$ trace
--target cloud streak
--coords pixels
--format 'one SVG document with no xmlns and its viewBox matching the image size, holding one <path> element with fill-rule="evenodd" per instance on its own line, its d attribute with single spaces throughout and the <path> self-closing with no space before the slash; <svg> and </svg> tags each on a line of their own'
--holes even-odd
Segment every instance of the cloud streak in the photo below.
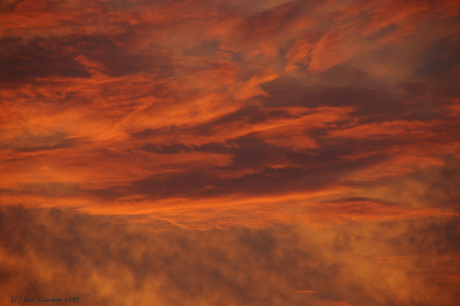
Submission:
<svg viewBox="0 0 460 306">
<path fill-rule="evenodd" d="M 21 17 L 16 23 L 2 23 L 2 103 L 2 141 L 0 145 L 3 170 L 11 174 L 0 183 L 6 203 L 32 205 L 27 199 L 12 195 L 33 195 L 33 205 L 59 205 L 52 194 L 65 195 L 74 206 L 100 212 L 103 207 L 125 210 L 127 204 L 133 210 L 155 209 L 174 202 L 257 203 L 259 198 L 292 198 L 298 196 L 309 204 L 327 202 L 330 198 L 367 197 L 376 184 L 392 185 L 387 180 L 396 180 L 432 167 L 445 168 L 449 161 L 458 159 L 458 113 L 452 112 L 458 105 L 458 94 L 451 80 L 457 76 L 455 12 L 458 7 L 454 2 L 426 3 L 420 6 L 410 2 L 402 4 L 389 1 L 376 5 L 359 3 L 313 4 L 286 1 L 243 5 L 236 1 L 222 6 L 202 0 L 192 6 L 185 1 L 172 5 L 165 2 L 117 1 L 95 2 L 88 6 L 70 1 L 61 3 L 19 1 L 2 6 L 3 19 Z M 38 184 L 56 192 L 25 192 Z M 66 193 L 55 186 L 79 186 Z M 310 200 L 319 192 L 323 193 L 323 199 Z M 398 205 L 412 207 L 408 203 L 397 201 Z M 49 21 L 49 14 L 61 17 Z M 34 29 L 26 34 L 24 28 Z"/>
</svg>

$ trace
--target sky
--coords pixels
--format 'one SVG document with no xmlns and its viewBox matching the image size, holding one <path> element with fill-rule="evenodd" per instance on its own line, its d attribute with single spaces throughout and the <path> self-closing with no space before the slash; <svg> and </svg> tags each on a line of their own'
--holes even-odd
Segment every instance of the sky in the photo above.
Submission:
<svg viewBox="0 0 460 306">
<path fill-rule="evenodd" d="M 456 0 L 329 0 L 323 1 L 243 0 L 1 0 L 0 13 L 0 304 L 7 305 L 16 297 L 43 299 L 79 297 L 78 305 L 233 306 L 256 306 L 460 305 L 460 25 L 460 2 Z M 64 302 L 39 304 L 69 305 Z"/>
</svg>

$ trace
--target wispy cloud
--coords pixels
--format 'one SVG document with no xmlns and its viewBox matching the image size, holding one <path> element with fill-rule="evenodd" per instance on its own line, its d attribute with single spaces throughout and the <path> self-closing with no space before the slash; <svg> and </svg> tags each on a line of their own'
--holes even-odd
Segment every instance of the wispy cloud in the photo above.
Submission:
<svg viewBox="0 0 460 306">
<path fill-rule="evenodd" d="M 389 247 L 402 232 L 420 237 L 432 227 L 449 233 L 444 240 L 453 242 L 454 223 L 459 213 L 460 92 L 459 87 L 459 1 L 330 1 L 318 2 L 278 0 L 245 2 L 116 0 L 88 1 L 7 0 L 0 4 L 0 181 L 0 197 L 6 214 L 51 214 L 48 208 L 59 208 L 59 220 L 78 214 L 82 222 L 106 220 L 111 232 L 116 230 L 111 215 L 129 215 L 134 224 L 161 224 L 175 236 L 189 235 L 187 243 L 233 235 L 242 229 L 274 239 L 294 235 L 289 226 L 305 228 L 323 237 L 340 237 L 339 225 L 352 236 L 360 225 L 367 236 L 363 244 L 372 244 L 373 230 L 393 224 L 402 231 L 384 243 Z M 427 282 L 420 262 L 404 269 L 407 274 L 379 271 L 375 257 L 415 255 L 403 251 L 388 255 L 379 249 L 360 266 L 361 271 L 374 271 L 385 280 L 380 286 L 361 273 L 360 279 L 340 285 L 335 277 L 347 278 L 331 260 L 321 271 L 309 270 L 315 280 L 294 285 L 289 279 L 274 280 L 281 270 L 265 268 L 250 275 L 230 274 L 233 268 L 220 261 L 226 272 L 210 268 L 206 280 L 195 280 L 198 270 L 190 272 L 190 283 L 181 283 L 178 275 L 165 274 L 151 283 L 179 300 L 152 294 L 158 304 L 173 305 L 188 299 L 197 303 L 243 305 L 329 304 L 354 305 L 414 304 L 425 301 L 414 292 Z M 458 299 L 454 289 L 442 289 L 440 283 L 455 287 L 457 271 L 448 272 L 438 260 L 443 272 L 430 278 L 431 289 L 422 297 L 431 304 L 442 290 L 441 306 Z M 100 289 L 108 295 L 123 286 L 146 292 L 147 278 L 134 282 L 134 275 L 142 270 L 141 265 L 126 267 L 122 280 Z M 120 260 L 116 258 L 104 273 L 79 276 L 102 284 Z M 215 279 L 223 289 L 213 297 L 203 285 Z M 330 243 L 326 253 L 311 259 L 308 264 L 338 255 Z M 279 256 L 266 261 L 290 260 L 287 251 L 294 245 L 282 245 Z M 253 288 L 252 279 L 269 279 L 271 288 Z M 167 262 L 156 249 L 137 254 L 130 249 L 125 256 L 148 256 L 149 252 Z M 419 271 L 418 285 L 408 286 L 411 269 Z M 92 266 L 100 254 L 90 253 L 82 264 Z M 42 271 L 35 270 L 40 290 L 44 290 Z M 219 254 L 242 247 L 239 241 Z M 185 293 L 193 278 L 199 286 Z M 442 250 L 438 242 L 431 241 L 432 250 Z M 78 239 L 93 241 L 91 236 L 82 233 Z M 113 240 L 113 251 L 125 248 Z M 364 291 L 359 297 L 354 288 L 359 285 Z M 409 227 L 413 224 L 425 228 L 422 232 Z M 458 256 L 458 250 L 451 250 L 448 256 Z M 93 303 L 103 305 L 103 295 Z M 426 273 L 438 273 L 433 266 Z M 150 261 L 150 269 L 160 269 Z"/>
</svg>

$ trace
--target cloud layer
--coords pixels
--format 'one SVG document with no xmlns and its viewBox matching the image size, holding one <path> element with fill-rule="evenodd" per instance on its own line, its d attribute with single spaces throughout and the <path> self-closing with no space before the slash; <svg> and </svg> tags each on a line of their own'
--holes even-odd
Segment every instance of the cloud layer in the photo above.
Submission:
<svg viewBox="0 0 460 306">
<path fill-rule="evenodd" d="M 460 75 L 459 1 L 287 1 L 187 1 L 102 0 L 92 1 L 7 0 L 0 5 L 0 199 L 5 219 L 27 219 L 36 213 L 63 225 L 68 218 L 79 218 L 81 233 L 65 241 L 77 240 L 79 246 L 105 239 L 91 236 L 92 220 L 110 233 L 118 231 L 114 215 L 130 217 L 138 234 L 154 243 L 166 244 L 169 238 L 158 238 L 138 224 L 152 224 L 189 244 L 208 239 L 210 244 L 192 252 L 215 259 L 245 247 L 238 239 L 243 231 L 256 241 L 268 239 L 275 244 L 273 257 L 263 257 L 267 265 L 244 276 L 243 258 L 252 258 L 249 253 L 199 269 L 190 272 L 185 283 L 150 259 L 142 263 L 140 257 L 161 258 L 158 262 L 166 265 L 168 260 L 157 248 L 136 253 L 125 227 L 120 241 L 110 240 L 105 254 L 72 255 L 75 261 L 89 269 L 109 257 L 106 270 L 87 274 L 76 272 L 81 283 L 90 278 L 96 285 L 106 282 L 123 259 L 128 262 L 120 280 L 100 289 L 102 295 L 83 290 L 98 306 L 107 303 L 104 298 L 123 287 L 131 301 L 150 290 L 159 305 L 173 305 L 189 300 L 192 305 L 301 305 L 390 305 L 435 304 L 436 295 L 445 306 L 458 300 L 458 270 L 446 271 L 460 254 L 456 248 L 439 255 L 444 244 L 454 243 L 457 230 L 454 222 L 460 214 L 460 90 L 457 83 Z M 35 283 L 20 290 L 53 293 L 42 287 L 60 276 L 46 274 L 48 263 L 37 257 L 52 252 L 48 245 L 57 245 L 58 231 L 41 238 L 46 249 L 29 246 L 32 236 L 23 237 L 31 253 L 22 253 L 24 264 L 34 268 Z M 412 253 L 393 246 L 401 235 L 417 240 L 431 229 L 449 232 L 439 241 L 417 242 Z M 341 230 L 351 237 L 352 249 L 368 266 L 361 265 L 334 249 L 332 240 L 339 239 Z M 182 274 L 199 259 L 183 259 L 188 251 L 166 246 Z M 299 274 L 294 265 L 272 268 L 267 264 L 291 260 L 305 266 L 313 281 Z M 386 281 L 379 285 L 354 270 L 358 264 L 360 271 L 373 271 Z M 385 236 L 374 253 L 368 254 L 374 239 L 393 226 L 398 230 Z M 308 260 L 299 258 L 309 253 L 298 245 L 304 243 L 314 248 L 325 248 Z M 69 255 L 63 255 L 54 273 L 70 270 Z M 6 231 L 31 236 L 29 226 L 23 223 L 17 230 L 7 226 Z M 3 249 L 20 247 L 6 236 L 2 237 Z M 11 279 L 10 265 L 22 266 L 9 255 L 5 277 Z M 435 266 L 422 266 L 428 248 Z M 220 239 L 231 239 L 228 250 L 215 246 Z M 215 282 L 221 287 L 214 296 L 205 285 Z M 134 277 L 145 267 L 151 270 L 141 279 Z M 394 262 L 407 264 L 399 275 Z M 409 274 L 417 275 L 413 288 L 409 285 Z M 115 258 L 110 252 L 125 254 L 131 258 Z M 385 248 L 395 249 L 394 255 L 379 251 Z M 302 230 L 322 238 L 309 238 Z M 325 267 L 315 271 L 313 264 Z M 32 222 L 31 228 L 42 226 Z"/>
<path fill-rule="evenodd" d="M 239 227 L 207 231 L 187 230 L 165 223 L 142 224 L 125 217 L 108 217 L 77 214 L 54 209 L 11 208 L 1 209 L 1 235 L 2 269 L 0 273 L 1 300 L 9 300 L 12 295 L 52 297 L 79 296 L 81 305 L 141 305 L 153 303 L 159 305 L 399 305 L 451 305 L 458 301 L 459 246 L 450 242 L 459 238 L 458 218 L 431 218 L 424 220 L 398 222 L 392 221 L 375 224 L 357 224 L 321 228 L 287 225 L 277 225 L 259 229 Z"/>
</svg>

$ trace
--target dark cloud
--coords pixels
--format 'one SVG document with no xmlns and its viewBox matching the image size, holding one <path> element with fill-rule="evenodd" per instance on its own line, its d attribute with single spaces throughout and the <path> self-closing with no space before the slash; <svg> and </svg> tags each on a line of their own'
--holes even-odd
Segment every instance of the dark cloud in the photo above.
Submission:
<svg viewBox="0 0 460 306">
<path fill-rule="evenodd" d="M 271 40 L 280 35 L 281 35 L 291 26 L 306 16 L 309 16 L 314 19 L 315 17 L 311 16 L 311 12 L 322 5 L 318 3 L 297 1 L 285 1 L 285 2 L 257 13 L 249 15 L 240 26 L 240 32 L 244 40 L 249 41 L 256 39 L 257 41 L 264 40 Z"/>
<path fill-rule="evenodd" d="M 52 77 L 75 78 L 89 78 L 91 74 L 88 68 L 77 59 L 78 56 L 84 56 L 98 65 L 102 72 L 114 77 L 144 72 L 153 73 L 163 77 L 172 76 L 172 67 L 167 54 L 159 50 L 139 50 L 120 43 L 116 43 L 117 37 L 91 35 L 89 36 L 69 35 L 60 37 L 37 38 L 31 41 L 25 41 L 16 37 L 10 37 L 2 38 L 0 45 L 0 63 L 4 68 L 0 73 L 0 79 L 5 86 L 14 86 L 20 83 L 38 82 L 40 78 Z"/>
<path fill-rule="evenodd" d="M 10 11 L 15 10 L 16 7 L 22 2 L 27 1 L 25 0 L 4 0 L 0 5 L 0 12 L 3 11 Z"/>
<path fill-rule="evenodd" d="M 441 39 L 434 44 L 430 45 L 429 49 L 425 51 L 426 53 L 425 60 L 422 67 L 415 72 L 431 79 L 438 79 L 456 75 L 458 75 L 458 71 L 454 68 L 460 66 L 460 61 L 456 55 L 460 50 L 460 41 L 456 35 L 454 36 L 449 36 Z"/>
<path fill-rule="evenodd" d="M 0 82 L 4 86 L 15 86 L 19 83 L 23 83 L 36 82 L 38 78 L 49 77 L 82 78 L 87 78 L 91 76 L 88 70 L 74 58 L 78 54 L 74 51 L 69 51 L 63 46 L 51 44 L 45 39 L 37 39 L 28 43 L 16 37 L 2 38 L 0 45 L 0 64 L 3 68 L 0 72 Z"/>
<path fill-rule="evenodd" d="M 210 40 L 208 41 L 203 41 L 199 42 L 192 48 L 191 48 L 184 50 L 184 55 L 187 56 L 193 56 L 209 58 L 215 58 L 215 54 L 219 49 L 219 42 L 214 40 Z"/>
<path fill-rule="evenodd" d="M 263 104 L 270 107 L 297 106 L 312 108 L 323 106 L 330 106 L 341 107 L 345 106 L 354 107 L 359 115 L 372 116 L 373 120 L 379 116 L 390 116 L 394 118 L 408 110 L 408 106 L 404 102 L 399 101 L 388 92 L 382 89 L 369 87 L 347 86 L 339 86 L 319 85 L 312 86 L 302 80 L 288 77 L 282 77 L 266 83 L 261 84 L 261 88 L 269 94 L 269 96 L 260 98 Z"/>
<path fill-rule="evenodd" d="M 70 45 L 75 46 L 79 53 L 85 56 L 89 59 L 99 64 L 104 68 L 103 72 L 115 77 L 143 72 L 147 72 L 157 74 L 166 77 L 172 75 L 172 70 L 171 61 L 167 54 L 162 54 L 160 50 L 152 48 L 146 50 L 136 49 L 129 45 L 124 45 L 115 41 L 117 37 L 112 38 L 105 36 L 71 36 L 66 39 Z"/>
<path fill-rule="evenodd" d="M 157 129 L 148 128 L 138 131 L 134 132 L 133 131 L 131 135 L 135 138 L 138 139 L 147 139 L 153 136 L 164 136 L 170 134 L 178 134 L 182 132 L 181 127 L 173 125 L 174 126 L 165 127 Z"/>
<path fill-rule="evenodd" d="M 245 105 L 237 110 L 228 114 L 216 118 L 206 123 L 200 124 L 193 128 L 193 132 L 199 135 L 211 135 L 219 131 L 219 129 L 229 129 L 232 125 L 236 128 L 271 121 L 283 119 L 292 119 L 296 117 L 290 114 L 286 110 L 273 108 L 272 109 L 268 108 L 260 107 L 253 105 Z"/>
<path fill-rule="evenodd" d="M 183 196 L 219 196 L 235 194 L 262 195 L 272 195 L 311 190 L 319 190 L 337 184 L 344 175 L 351 174 L 355 171 L 378 164 L 390 158 L 390 156 L 380 151 L 383 148 L 389 149 L 386 142 L 353 141 L 345 140 L 303 153 L 295 153 L 280 147 L 270 145 L 254 137 L 245 137 L 226 142 L 226 146 L 215 144 L 210 144 L 194 148 L 179 144 L 168 146 L 147 146 L 143 149 L 158 154 L 174 154 L 193 151 L 202 151 L 231 154 L 233 163 L 229 166 L 215 168 L 217 175 L 200 171 L 194 172 L 186 172 L 154 176 L 135 182 L 124 192 L 131 193 L 149 194 L 155 198 Z M 253 173 L 234 178 L 226 178 L 218 174 L 222 171 L 232 172 L 239 169 L 255 169 Z M 358 153 L 366 152 L 363 157 L 354 159 L 348 158 Z M 272 168 L 276 164 L 285 164 L 280 168 Z"/>
<path fill-rule="evenodd" d="M 158 154 L 174 154 L 181 153 L 185 151 L 190 151 L 190 147 L 188 147 L 183 144 L 178 144 L 162 145 L 146 144 L 140 148 L 142 150 Z"/>
<path fill-rule="evenodd" d="M 370 182 L 356 180 L 342 179 L 352 176 L 354 172 L 382 165 L 394 158 L 394 152 L 403 147 L 416 146 L 417 140 L 403 135 L 392 135 L 378 134 L 373 139 L 366 138 L 331 137 L 328 133 L 334 130 L 330 128 L 322 128 L 306 133 L 305 138 L 309 134 L 313 135 L 317 141 L 318 147 L 293 151 L 289 148 L 266 142 L 255 133 L 228 140 L 223 143 L 211 143 L 200 145 L 186 145 L 181 143 L 165 144 L 157 144 L 147 143 L 140 149 L 157 154 L 186 154 L 194 152 L 204 152 L 230 155 L 232 163 L 227 166 L 214 167 L 214 172 L 178 172 L 173 174 L 155 176 L 135 182 L 126 192 L 149 194 L 155 197 L 182 196 L 188 195 L 193 196 L 225 195 L 235 193 L 253 195 L 269 195 L 310 190 L 317 190 L 338 184 L 365 186 Z M 243 169 L 252 169 L 251 173 L 233 178 L 228 178 L 220 173 L 237 171 Z M 339 125 L 338 130 L 343 129 Z"/>
<path fill-rule="evenodd" d="M 25 152 L 46 151 L 67 148 L 74 146 L 80 142 L 80 139 L 74 138 L 69 138 L 69 136 L 62 132 L 46 133 L 41 133 L 33 134 L 27 131 L 22 134 L 12 139 L 0 142 L 0 149 L 10 149 L 17 152 Z"/>
</svg>

